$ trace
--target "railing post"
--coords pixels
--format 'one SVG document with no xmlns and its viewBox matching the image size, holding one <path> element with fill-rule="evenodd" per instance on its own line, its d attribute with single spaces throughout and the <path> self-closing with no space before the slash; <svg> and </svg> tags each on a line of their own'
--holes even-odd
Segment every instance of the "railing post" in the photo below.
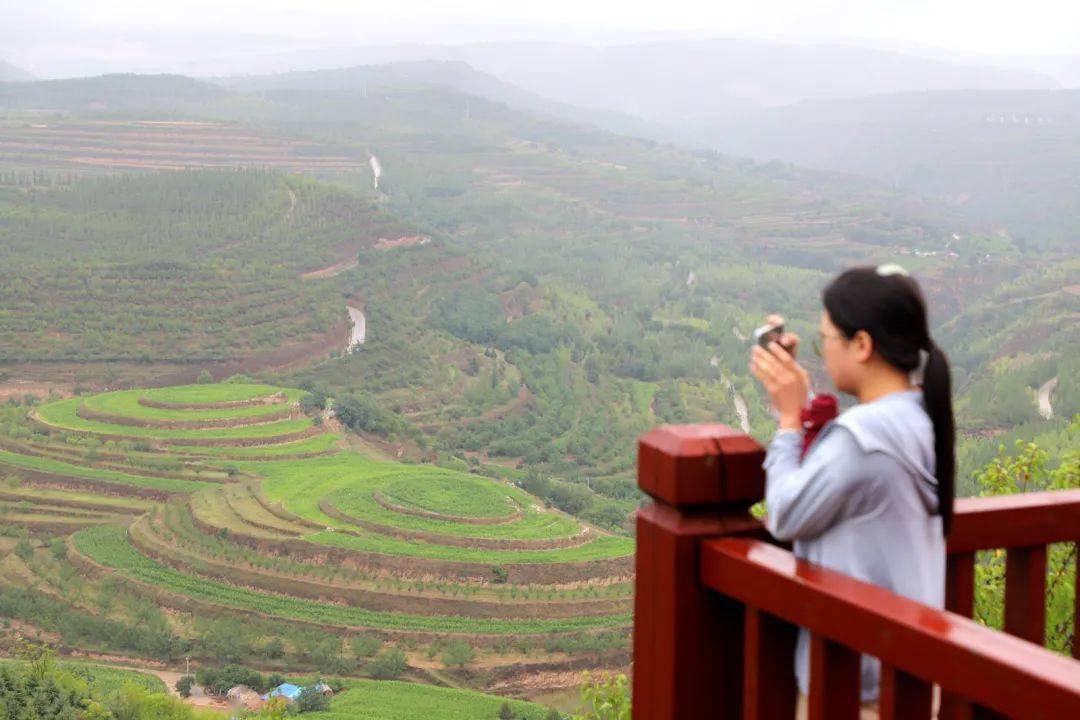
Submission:
<svg viewBox="0 0 1080 720">
<path fill-rule="evenodd" d="M 946 609 L 968 618 L 974 618 L 974 599 L 975 555 L 974 551 L 959 553 L 950 554 L 947 558 L 946 589 Z M 974 716 L 971 702 L 947 692 L 942 692 L 940 710 L 938 716 L 941 720 L 972 720 Z"/>
<path fill-rule="evenodd" d="M 698 580 L 698 557 L 701 540 L 712 537 L 740 535 L 768 538 L 763 526 L 749 515 L 748 508 L 763 496 L 764 476 L 762 465 L 765 450 L 750 437 L 721 424 L 689 426 L 665 426 L 649 432 L 639 440 L 639 487 L 656 501 L 638 512 L 637 533 L 633 684 L 633 715 L 636 720 L 735 720 L 742 715 L 744 607 L 705 588 Z"/>
<path fill-rule="evenodd" d="M 1010 548 L 1006 552 L 1006 581 L 1004 607 L 1004 628 L 1006 632 L 1043 646 L 1045 639 L 1045 622 L 1047 550 L 1045 546 Z"/>
</svg>

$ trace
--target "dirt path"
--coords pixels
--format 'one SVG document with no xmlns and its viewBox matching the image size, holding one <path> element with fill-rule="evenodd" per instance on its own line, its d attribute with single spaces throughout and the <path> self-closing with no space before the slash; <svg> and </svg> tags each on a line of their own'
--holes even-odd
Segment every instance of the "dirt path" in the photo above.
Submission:
<svg viewBox="0 0 1080 720">
<path fill-rule="evenodd" d="M 185 674 L 181 672 L 120 665 L 116 666 L 110 665 L 109 667 L 125 670 L 129 670 L 155 676 L 164 682 L 171 696 L 179 697 L 179 693 L 176 689 L 176 684 Z"/>
<path fill-rule="evenodd" d="M 327 267 L 301 274 L 300 277 L 305 280 L 316 279 L 323 279 L 333 277 L 359 265 L 358 257 L 354 256 L 339 261 Z"/>
<path fill-rule="evenodd" d="M 364 314 L 360 309 L 350 306 L 346 306 L 352 325 L 350 339 L 346 350 L 348 351 L 360 345 L 363 345 L 366 339 L 366 318 Z"/>
<path fill-rule="evenodd" d="M 740 428 L 743 432 L 749 434 L 750 428 L 748 410 L 748 406 L 744 398 L 736 391 L 732 382 L 727 376 L 721 373 L 721 381 L 732 395 L 737 416 L 739 420 Z M 710 365 L 719 369 L 720 364 L 718 356 L 714 355 L 710 360 Z"/>
<path fill-rule="evenodd" d="M 370 165 L 373 176 L 373 187 L 377 190 L 379 186 L 379 182 L 382 172 L 381 164 L 378 158 L 373 153 L 370 157 Z"/>
<path fill-rule="evenodd" d="M 283 216 L 281 222 L 283 224 L 287 223 L 293 215 L 297 202 L 297 197 L 292 188 L 287 188 L 288 195 L 290 203 L 289 207 Z"/>
<path fill-rule="evenodd" d="M 1039 412 L 1042 417 L 1048 420 L 1053 418 L 1053 410 L 1050 399 L 1051 394 L 1057 387 L 1059 383 L 1059 377 L 1055 376 L 1047 381 L 1039 388 L 1038 395 L 1038 402 Z"/>
</svg>

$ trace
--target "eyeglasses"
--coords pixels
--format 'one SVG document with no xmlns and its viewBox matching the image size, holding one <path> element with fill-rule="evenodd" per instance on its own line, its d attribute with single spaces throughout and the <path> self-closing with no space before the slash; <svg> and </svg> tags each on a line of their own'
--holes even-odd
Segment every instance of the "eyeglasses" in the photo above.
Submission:
<svg viewBox="0 0 1080 720">
<path fill-rule="evenodd" d="M 819 357 L 823 357 L 822 347 L 827 339 L 837 339 L 842 338 L 842 335 L 838 333 L 834 334 L 827 334 L 821 331 L 818 331 L 819 340 L 817 339 L 812 342 L 812 347 L 815 353 Z"/>
</svg>

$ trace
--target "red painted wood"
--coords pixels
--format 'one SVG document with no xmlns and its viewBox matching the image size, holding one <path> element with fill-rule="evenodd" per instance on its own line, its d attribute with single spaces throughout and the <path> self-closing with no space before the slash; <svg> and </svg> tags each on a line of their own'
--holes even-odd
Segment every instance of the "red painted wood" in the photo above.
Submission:
<svg viewBox="0 0 1080 720">
<path fill-rule="evenodd" d="M 932 684 L 924 680 L 885 663 L 881 664 L 879 711 L 880 720 L 930 720 L 932 713 Z"/>
<path fill-rule="evenodd" d="M 685 507 L 742 501 L 747 506 L 764 497 L 764 448 L 750 437 L 723 424 L 706 425 L 669 425 L 656 428 L 639 439 L 638 470 L 639 487 L 655 499 L 674 506 Z"/>
<path fill-rule="evenodd" d="M 1037 546 L 1060 542 L 1074 542 L 1080 540 L 1080 490 L 1058 490 L 989 497 L 957 499 L 953 524 L 948 540 L 948 553 L 989 549 Z"/>
<path fill-rule="evenodd" d="M 975 552 L 962 552 L 948 555 L 947 560 L 945 608 L 949 611 L 971 619 L 974 614 L 974 578 Z M 973 707 L 969 701 L 942 689 L 941 707 L 939 711 L 939 720 L 972 720 Z"/>
<path fill-rule="evenodd" d="M 1074 615 L 1073 644 L 1072 653 L 1074 658 L 1080 659 L 1080 543 L 1077 543 L 1074 549 L 1075 567 L 1076 573 L 1074 587 Z"/>
<path fill-rule="evenodd" d="M 791 553 L 762 542 L 738 538 L 704 540 L 701 550 L 700 577 L 703 585 L 864 654 L 872 655 L 893 666 L 936 682 L 944 689 L 1010 716 L 1059 718 L 1080 717 L 1080 661 L 1054 654 L 1033 644 L 980 625 L 958 615 L 934 609 L 854 578 L 796 559 Z"/>
<path fill-rule="evenodd" d="M 1045 639 L 1046 546 L 1029 548 L 1009 548 L 1006 557 L 1006 581 L 1004 611 L 1004 631 L 1043 646 Z"/>
<path fill-rule="evenodd" d="M 973 716 L 973 707 L 971 702 L 954 694 L 942 690 L 941 706 L 938 716 L 939 720 L 972 720 Z"/>
<path fill-rule="evenodd" d="M 750 438 L 721 425 L 707 426 L 668 426 L 654 430 L 641 438 L 639 452 L 639 486 L 657 501 L 637 514 L 637 535 L 633 691 L 635 720 L 673 720 L 689 718 L 736 720 L 742 713 L 744 608 L 738 602 L 705 589 L 696 579 L 700 545 L 704 538 L 744 534 L 765 538 L 768 532 L 746 510 L 763 493 L 762 447 Z M 742 479 L 728 482 L 736 474 Z"/>
<path fill-rule="evenodd" d="M 952 612 L 970 618 L 974 616 L 974 577 L 975 555 L 972 551 L 964 553 L 950 554 L 947 558 L 945 608 Z"/>
<path fill-rule="evenodd" d="M 794 672 L 794 657 L 797 629 L 792 625 L 752 607 L 747 607 L 745 616 L 744 705 L 743 720 L 791 720 L 794 714 L 798 693 Z"/>
<path fill-rule="evenodd" d="M 808 720 L 858 720 L 860 708 L 860 669 L 859 654 L 849 648 L 814 633 L 810 641 L 810 681 L 808 703 Z"/>
</svg>

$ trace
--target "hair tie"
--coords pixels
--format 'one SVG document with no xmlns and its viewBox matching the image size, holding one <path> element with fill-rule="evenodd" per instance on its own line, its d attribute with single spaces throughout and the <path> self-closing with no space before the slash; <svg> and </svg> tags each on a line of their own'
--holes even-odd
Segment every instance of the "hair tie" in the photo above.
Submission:
<svg viewBox="0 0 1080 720">
<path fill-rule="evenodd" d="M 876 274 L 884 277 L 894 275 L 910 276 L 909 275 L 908 271 L 900 265 L 895 263 L 886 263 L 877 266 L 875 269 Z"/>
</svg>

